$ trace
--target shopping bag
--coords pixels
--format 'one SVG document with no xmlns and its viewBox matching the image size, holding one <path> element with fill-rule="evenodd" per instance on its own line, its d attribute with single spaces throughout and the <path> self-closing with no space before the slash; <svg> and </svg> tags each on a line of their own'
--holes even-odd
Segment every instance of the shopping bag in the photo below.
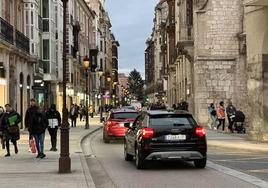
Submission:
<svg viewBox="0 0 268 188">
<path fill-rule="evenodd" d="M 35 140 L 33 137 L 30 141 L 30 148 L 32 153 L 36 153 L 36 145 Z"/>
</svg>

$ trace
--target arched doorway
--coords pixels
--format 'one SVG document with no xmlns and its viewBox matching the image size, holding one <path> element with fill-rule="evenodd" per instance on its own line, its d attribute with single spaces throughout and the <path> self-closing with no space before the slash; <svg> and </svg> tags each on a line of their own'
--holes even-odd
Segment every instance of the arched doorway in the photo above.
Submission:
<svg viewBox="0 0 268 188">
<path fill-rule="evenodd" d="M 19 81 L 20 95 L 20 114 L 22 118 L 23 116 L 23 102 L 24 104 L 23 95 L 23 91 L 24 77 L 22 72 L 21 71 L 19 78 L 20 80 Z M 21 130 L 23 127 L 23 120 L 21 123 Z"/>
</svg>

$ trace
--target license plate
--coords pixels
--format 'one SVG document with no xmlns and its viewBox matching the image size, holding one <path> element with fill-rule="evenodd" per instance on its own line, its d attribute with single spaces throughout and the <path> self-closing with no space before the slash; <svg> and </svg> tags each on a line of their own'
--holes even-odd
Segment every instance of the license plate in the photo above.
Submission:
<svg viewBox="0 0 268 188">
<path fill-rule="evenodd" d="M 165 140 L 174 141 L 181 141 L 186 140 L 186 135 L 166 135 L 165 138 Z"/>
</svg>

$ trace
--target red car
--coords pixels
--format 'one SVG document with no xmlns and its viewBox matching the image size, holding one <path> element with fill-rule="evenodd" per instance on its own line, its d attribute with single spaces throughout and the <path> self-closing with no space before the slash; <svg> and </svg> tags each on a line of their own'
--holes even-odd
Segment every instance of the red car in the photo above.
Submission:
<svg viewBox="0 0 268 188">
<path fill-rule="evenodd" d="M 122 109 L 120 110 L 112 110 L 109 114 L 105 122 L 104 121 L 103 134 L 103 139 L 105 143 L 109 143 L 111 139 L 121 138 L 123 139 L 125 135 L 127 128 L 124 127 L 124 123 L 128 123 L 128 122 L 132 124 L 138 115 L 138 112 L 134 110 Z"/>
</svg>

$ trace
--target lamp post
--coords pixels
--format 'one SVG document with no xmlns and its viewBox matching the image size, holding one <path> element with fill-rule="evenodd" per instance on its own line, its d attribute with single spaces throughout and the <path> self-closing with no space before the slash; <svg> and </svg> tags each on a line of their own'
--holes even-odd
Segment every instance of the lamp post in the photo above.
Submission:
<svg viewBox="0 0 268 188">
<path fill-rule="evenodd" d="M 100 121 L 102 124 L 103 114 L 103 104 L 102 99 L 103 101 L 102 97 L 103 93 L 102 92 L 102 80 L 101 79 L 104 73 L 102 67 L 98 70 L 100 84 L 100 87 L 99 85 L 101 94 L 100 101 Z"/>
<path fill-rule="evenodd" d="M 61 129 L 61 140 L 60 138 L 61 144 L 60 152 L 59 165 L 59 173 L 70 173 L 71 171 L 71 160 L 69 152 L 69 133 L 68 114 L 66 104 L 66 66 L 67 68 L 66 49 L 67 51 L 66 44 L 67 40 L 66 33 L 66 20 L 67 4 L 68 0 L 62 0 L 63 4 L 63 73 L 63 81 L 62 85 L 63 89 L 63 118 Z"/>
<path fill-rule="evenodd" d="M 85 68 L 86 80 L 86 118 L 85 129 L 89 129 L 89 120 L 88 107 L 89 109 L 88 100 L 88 92 L 89 94 L 88 89 L 89 91 L 88 87 L 89 83 L 88 85 L 88 75 L 89 77 L 88 73 L 90 64 L 89 58 L 86 56 L 83 60 L 84 70 Z"/>
</svg>

